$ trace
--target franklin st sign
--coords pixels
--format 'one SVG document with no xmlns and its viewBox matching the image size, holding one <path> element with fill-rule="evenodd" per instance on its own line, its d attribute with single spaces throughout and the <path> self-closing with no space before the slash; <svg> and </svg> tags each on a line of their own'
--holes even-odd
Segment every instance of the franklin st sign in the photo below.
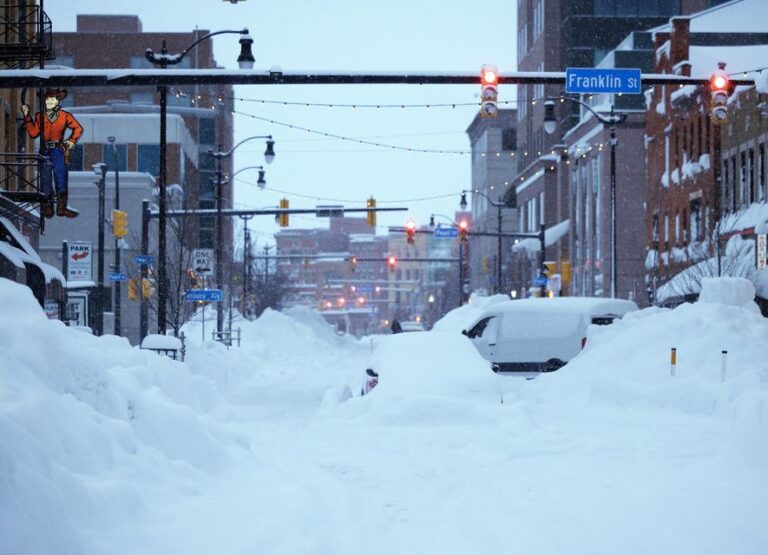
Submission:
<svg viewBox="0 0 768 555">
<path fill-rule="evenodd" d="M 566 93 L 573 94 L 600 94 L 604 93 L 613 94 L 641 94 L 641 69 L 626 69 L 572 68 L 566 68 Z"/>
</svg>

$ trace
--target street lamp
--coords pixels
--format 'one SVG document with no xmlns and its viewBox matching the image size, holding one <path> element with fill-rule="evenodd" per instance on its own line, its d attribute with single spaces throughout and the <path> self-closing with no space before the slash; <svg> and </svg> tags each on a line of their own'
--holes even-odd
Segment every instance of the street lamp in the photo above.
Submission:
<svg viewBox="0 0 768 555">
<path fill-rule="evenodd" d="M 246 142 L 256 139 L 266 139 L 266 149 L 264 155 L 265 162 L 268 164 L 272 163 L 275 157 L 274 146 L 274 141 L 272 135 L 264 135 L 260 136 L 252 136 L 242 140 L 229 150 L 225 151 L 220 150 L 216 151 L 211 149 L 209 152 L 216 161 L 217 182 L 216 201 L 216 232 L 215 267 L 217 285 L 218 289 L 224 289 L 223 278 L 222 258 L 224 246 L 222 217 L 223 189 L 224 182 L 222 167 L 222 159 L 231 156 L 237 148 Z M 217 335 L 221 336 L 223 324 L 223 308 L 222 303 L 217 303 Z M 260 180 L 263 180 L 263 175 L 260 175 Z"/>
<path fill-rule="evenodd" d="M 167 214 L 166 195 L 166 188 L 167 174 L 166 170 L 167 148 L 167 85 L 159 85 L 160 99 L 160 163 L 158 185 L 159 192 L 158 245 L 158 328 L 159 334 L 165 334 L 166 326 L 167 282 L 166 269 L 166 218 Z M 145 56 L 148 61 L 164 69 L 168 66 L 180 63 L 189 51 L 202 41 L 220 34 L 238 34 L 243 35 L 240 39 L 241 50 L 238 59 L 238 64 L 241 69 L 251 69 L 255 61 L 251 51 L 253 40 L 246 29 L 238 30 L 225 30 L 208 34 L 195 41 L 182 52 L 178 54 L 168 54 L 166 40 L 162 41 L 161 53 L 156 55 L 152 49 L 145 50 Z"/>
<path fill-rule="evenodd" d="M 604 125 L 610 125 L 610 178 L 611 220 L 611 297 L 616 299 L 617 293 L 617 233 L 616 210 L 616 146 L 618 142 L 616 136 L 616 125 L 623 122 L 627 116 L 623 113 L 615 114 L 613 105 L 611 105 L 610 115 L 606 116 L 598 113 L 587 104 L 577 99 L 568 97 L 561 97 L 561 101 L 566 100 L 579 104 L 590 112 Z M 554 113 L 555 101 L 551 98 L 544 102 L 545 111 L 544 118 L 544 130 L 551 135 L 556 129 L 556 121 Z"/>
<path fill-rule="evenodd" d="M 264 166 L 259 165 L 259 166 L 253 165 L 255 166 L 248 166 L 240 169 L 233 173 L 229 178 L 224 180 L 224 184 L 231 180 L 237 175 L 242 172 L 251 169 L 259 169 L 259 174 L 257 182 L 257 185 L 260 190 L 264 189 L 266 185 L 265 174 Z M 274 151 L 272 151 L 272 159 L 274 159 Z"/>
<path fill-rule="evenodd" d="M 493 206 L 497 208 L 497 275 L 495 293 L 501 293 L 502 289 L 502 285 L 501 281 L 502 277 L 502 207 L 515 208 L 515 202 L 506 203 L 502 201 L 494 201 L 484 193 L 478 190 L 474 190 L 473 193 L 483 197 Z M 467 204 L 466 195 L 467 191 L 462 191 L 461 195 L 460 206 L 462 211 L 466 210 Z"/>
</svg>

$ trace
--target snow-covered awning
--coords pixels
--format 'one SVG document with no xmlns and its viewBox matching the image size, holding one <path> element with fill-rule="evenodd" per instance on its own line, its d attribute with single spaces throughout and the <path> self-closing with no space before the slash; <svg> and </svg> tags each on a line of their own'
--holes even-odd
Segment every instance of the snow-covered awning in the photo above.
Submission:
<svg viewBox="0 0 768 555">
<path fill-rule="evenodd" d="M 31 246 L 15 226 L 6 217 L 0 217 L 0 226 L 2 227 L 7 240 L 0 239 L 0 253 L 13 264 L 19 268 L 24 268 L 26 264 L 31 264 L 38 267 L 44 276 L 46 284 L 54 280 L 59 281 L 62 285 L 66 285 L 66 281 L 62 273 L 56 268 L 42 261 L 39 255 Z"/>
<path fill-rule="evenodd" d="M 553 245 L 569 232 L 569 219 L 567 219 L 545 230 L 544 238 L 545 248 Z M 512 246 L 513 252 L 526 251 L 530 253 L 540 252 L 540 241 L 537 239 L 531 238 L 527 238 Z"/>
</svg>

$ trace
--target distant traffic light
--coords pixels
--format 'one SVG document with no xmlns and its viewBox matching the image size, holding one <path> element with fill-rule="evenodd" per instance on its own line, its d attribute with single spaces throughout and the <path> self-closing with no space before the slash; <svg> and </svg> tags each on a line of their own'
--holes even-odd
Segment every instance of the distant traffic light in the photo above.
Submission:
<svg viewBox="0 0 768 555">
<path fill-rule="evenodd" d="M 728 111 L 727 103 L 729 94 L 729 89 L 730 81 L 728 75 L 725 71 L 725 62 L 719 62 L 718 69 L 712 75 L 710 79 L 711 107 L 711 115 L 716 123 L 722 124 L 727 121 Z"/>
<path fill-rule="evenodd" d="M 367 223 L 369 227 L 375 227 L 377 222 L 376 221 L 376 211 L 371 209 L 376 209 L 376 200 L 371 196 L 367 201 L 366 205 L 368 209 L 367 216 Z"/>
<path fill-rule="evenodd" d="M 279 225 L 282 227 L 289 227 L 289 213 L 280 213 L 279 216 Z M 279 201 L 279 207 L 282 209 L 289 209 L 289 199 L 284 198 Z"/>
<path fill-rule="evenodd" d="M 495 65 L 483 65 L 481 69 L 481 103 L 480 116 L 486 118 L 492 117 L 493 118 L 497 117 L 498 111 L 497 101 L 498 71 Z"/>
<path fill-rule="evenodd" d="M 357 263 L 357 257 L 353 256 L 349 258 L 350 272 L 355 272 Z"/>
<path fill-rule="evenodd" d="M 396 268 L 397 262 L 397 258 L 394 256 L 389 256 L 387 260 L 387 262 L 390 272 L 394 272 Z"/>
<path fill-rule="evenodd" d="M 405 228 L 406 230 L 407 240 L 408 244 L 414 244 L 415 242 L 416 224 L 414 220 L 409 220 L 406 224 Z"/>
<path fill-rule="evenodd" d="M 112 216 L 113 236 L 120 238 L 125 237 L 128 233 L 128 217 L 127 212 L 120 210 L 112 210 Z"/>
<path fill-rule="evenodd" d="M 467 220 L 461 220 L 459 223 L 459 237 L 460 241 L 465 242 L 468 240 L 469 226 Z"/>
</svg>

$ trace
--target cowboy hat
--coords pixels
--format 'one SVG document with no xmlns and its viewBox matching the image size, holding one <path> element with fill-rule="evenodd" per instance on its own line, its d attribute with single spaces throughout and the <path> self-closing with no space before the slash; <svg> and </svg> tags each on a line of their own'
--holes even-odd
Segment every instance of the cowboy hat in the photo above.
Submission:
<svg viewBox="0 0 768 555">
<path fill-rule="evenodd" d="M 67 96 L 67 92 L 65 89 L 55 88 L 46 88 L 44 96 L 45 98 L 52 97 L 56 97 L 59 101 L 63 100 Z"/>
</svg>

